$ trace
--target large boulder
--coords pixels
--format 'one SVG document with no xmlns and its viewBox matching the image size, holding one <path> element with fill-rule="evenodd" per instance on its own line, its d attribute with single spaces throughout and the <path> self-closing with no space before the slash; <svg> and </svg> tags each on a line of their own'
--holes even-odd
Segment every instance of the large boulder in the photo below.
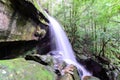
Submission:
<svg viewBox="0 0 120 80">
<path fill-rule="evenodd" d="M 8 41 L 12 41 L 27 40 L 32 40 L 36 39 L 36 36 L 34 36 L 35 32 L 39 32 L 39 34 L 46 35 L 41 32 L 42 31 L 37 31 L 38 29 L 38 27 L 44 28 L 44 30 L 47 26 L 48 21 L 49 22 L 45 16 L 45 14 L 43 10 L 39 5 L 39 0 L 1 0 L 0 3 L 0 42 Z M 39 30 L 41 30 L 40 28 Z"/>
<path fill-rule="evenodd" d="M 25 59 L 21 58 L 16 58 L 18 59 L 5 60 L 1 60 L 0 63 L 0 80 L 55 80 L 55 76 L 53 72 L 49 71 L 45 66 L 33 61 L 26 61 Z"/>
<path fill-rule="evenodd" d="M 40 40 L 45 38 L 47 33 L 48 33 L 48 24 L 49 22 L 46 16 L 46 14 L 44 10 L 40 7 L 40 0 L 0 0 L 0 59 L 4 59 L 13 58 L 20 56 L 29 52 L 32 51 L 33 48 L 34 50 L 39 42 L 40 45 L 39 49 L 40 48 L 43 42 L 43 41 L 44 40 Z M 42 42 L 41 44 L 40 41 Z"/>
</svg>

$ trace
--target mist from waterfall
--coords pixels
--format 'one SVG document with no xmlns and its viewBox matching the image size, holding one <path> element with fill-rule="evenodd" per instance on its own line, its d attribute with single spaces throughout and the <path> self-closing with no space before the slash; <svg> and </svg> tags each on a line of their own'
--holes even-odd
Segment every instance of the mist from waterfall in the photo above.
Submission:
<svg viewBox="0 0 120 80">
<path fill-rule="evenodd" d="M 56 21 L 58 20 L 56 20 L 52 17 L 47 14 L 48 16 L 49 22 L 50 20 L 49 26 L 50 30 L 49 28 L 50 32 L 50 35 L 51 33 L 50 37 L 52 45 L 51 47 L 53 52 L 54 52 L 54 55 L 61 60 L 65 61 L 68 65 L 71 64 L 72 64 L 77 67 L 79 74 L 82 80 L 82 77 L 86 76 L 90 76 L 91 74 L 80 64 L 76 61 L 76 56 L 75 58 L 74 52 L 69 41 L 67 36 L 66 35 L 66 34 L 59 23 Z"/>
</svg>

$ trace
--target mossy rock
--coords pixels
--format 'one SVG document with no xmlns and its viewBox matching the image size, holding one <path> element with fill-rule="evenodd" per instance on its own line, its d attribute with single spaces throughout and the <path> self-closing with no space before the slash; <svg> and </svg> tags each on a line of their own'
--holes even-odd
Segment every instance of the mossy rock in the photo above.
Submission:
<svg viewBox="0 0 120 80">
<path fill-rule="evenodd" d="M 32 61 L 26 61 L 25 59 L 21 58 L 16 58 L 18 59 L 5 60 L 1 60 L 0 63 L 0 80 L 55 80 L 54 74 L 55 73 L 51 72 L 45 68 L 46 67 L 36 62 Z"/>
</svg>

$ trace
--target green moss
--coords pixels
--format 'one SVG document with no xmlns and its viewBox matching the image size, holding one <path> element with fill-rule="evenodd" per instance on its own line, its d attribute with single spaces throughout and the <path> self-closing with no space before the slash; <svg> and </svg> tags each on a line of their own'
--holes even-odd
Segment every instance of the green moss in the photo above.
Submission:
<svg viewBox="0 0 120 80">
<path fill-rule="evenodd" d="M 37 2 L 37 0 L 33 0 L 33 3 L 36 8 L 41 12 L 43 12 L 42 8 L 40 6 Z M 38 0 L 38 1 L 39 1 L 40 0 Z"/>
<path fill-rule="evenodd" d="M 38 2 L 40 1 L 38 0 L 33 0 L 33 3 L 34 5 L 37 9 L 38 10 L 43 14 L 44 14 L 44 15 L 47 19 L 47 15 L 46 14 Z M 42 23 L 47 24 L 44 20 L 40 20 Z"/>
<path fill-rule="evenodd" d="M 54 78 L 53 74 L 46 69 L 45 66 L 42 65 L 36 62 L 32 61 L 27 61 L 22 58 L 16 58 L 18 59 L 6 60 L 1 60 L 0 63 L 0 80 L 54 80 L 53 76 Z"/>
</svg>

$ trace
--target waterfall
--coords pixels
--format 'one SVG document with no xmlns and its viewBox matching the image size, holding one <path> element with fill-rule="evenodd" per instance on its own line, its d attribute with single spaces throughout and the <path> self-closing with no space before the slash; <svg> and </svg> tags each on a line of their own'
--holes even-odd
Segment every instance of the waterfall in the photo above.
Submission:
<svg viewBox="0 0 120 80">
<path fill-rule="evenodd" d="M 54 52 L 55 57 L 58 59 L 65 61 L 68 65 L 71 64 L 72 64 L 77 67 L 79 74 L 81 78 L 81 79 L 85 76 L 90 76 L 91 75 L 82 65 L 77 62 L 75 57 L 74 52 L 68 39 L 65 32 L 64 31 L 61 26 L 57 21 L 58 20 L 56 20 L 52 17 L 47 14 L 48 18 L 50 22 L 49 25 L 50 31 L 51 37 L 50 35 L 51 39 L 51 43 L 53 43 L 51 47 L 53 52 Z"/>
</svg>

